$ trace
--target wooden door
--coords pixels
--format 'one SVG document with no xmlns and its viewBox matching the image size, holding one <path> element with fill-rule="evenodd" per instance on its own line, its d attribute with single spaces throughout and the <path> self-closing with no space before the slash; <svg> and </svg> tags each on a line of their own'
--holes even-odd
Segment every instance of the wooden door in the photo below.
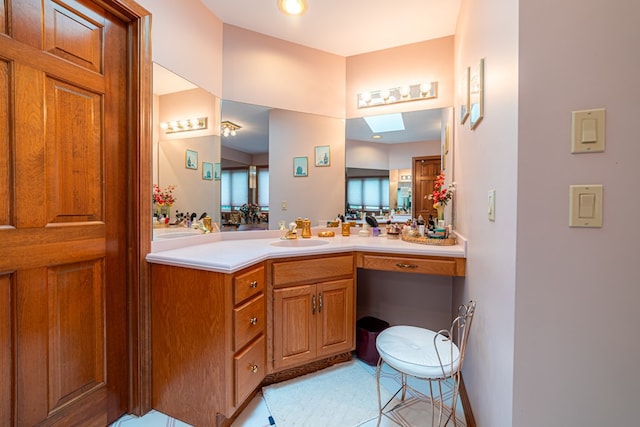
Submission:
<svg viewBox="0 0 640 427">
<path fill-rule="evenodd" d="M 354 309 L 354 280 L 346 279 L 317 284 L 318 312 L 319 316 L 317 320 L 319 323 L 317 331 L 318 349 L 318 356 L 333 354 L 337 352 L 352 350 L 354 345 L 355 316 Z"/>
<path fill-rule="evenodd" d="M 0 238 L 2 245 L 0 260 L 0 377 L 0 426 L 60 425 L 105 426 L 128 410 L 127 303 L 128 264 L 127 259 L 128 206 L 133 203 L 127 178 L 133 176 L 128 168 L 127 113 L 127 27 L 119 18 L 88 0 L 17 0 L 2 2 L 0 25 L 0 103 Z"/>
<path fill-rule="evenodd" d="M 441 170 L 441 160 L 439 156 L 429 156 L 425 157 L 413 157 L 413 168 L 412 172 L 413 178 L 412 188 L 413 200 L 413 210 L 412 214 L 413 218 L 417 218 L 421 215 L 426 221 L 430 215 L 437 219 L 437 212 L 433 205 L 433 201 L 428 199 L 433 190 L 435 181 Z"/>
<path fill-rule="evenodd" d="M 274 289 L 274 337 L 274 366 L 276 370 L 301 364 L 314 358 L 316 354 L 316 315 L 318 307 L 316 296 L 315 285 L 298 286 L 278 289 Z"/>
</svg>

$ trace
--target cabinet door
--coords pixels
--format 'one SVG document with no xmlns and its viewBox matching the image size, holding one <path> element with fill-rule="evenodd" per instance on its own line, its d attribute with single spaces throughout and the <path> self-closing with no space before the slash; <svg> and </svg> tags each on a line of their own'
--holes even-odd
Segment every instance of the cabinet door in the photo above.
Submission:
<svg viewBox="0 0 640 427">
<path fill-rule="evenodd" d="M 318 302 L 316 298 L 315 285 L 304 285 L 300 286 L 278 289 L 274 290 L 274 330 L 273 334 L 274 352 L 274 368 L 279 369 L 301 364 L 316 356 L 316 315 Z"/>
<path fill-rule="evenodd" d="M 317 356 L 323 356 L 353 350 L 354 346 L 355 313 L 354 304 L 354 281 L 349 279 L 317 283 L 318 314 L 317 319 L 318 324 L 317 333 L 318 351 Z"/>
</svg>

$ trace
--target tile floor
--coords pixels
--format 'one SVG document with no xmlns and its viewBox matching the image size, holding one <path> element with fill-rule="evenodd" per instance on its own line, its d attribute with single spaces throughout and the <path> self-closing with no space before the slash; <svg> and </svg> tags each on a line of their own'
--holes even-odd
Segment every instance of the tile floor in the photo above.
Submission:
<svg viewBox="0 0 640 427">
<path fill-rule="evenodd" d="M 269 411 L 260 392 L 250 403 L 234 422 L 231 427 L 278 427 L 271 423 Z M 172 418 L 157 411 L 153 410 L 141 417 L 136 417 L 132 415 L 123 416 L 109 427 L 191 427 L 190 425 Z M 400 381 L 399 375 L 385 365 L 382 372 L 382 385 L 386 386 L 389 390 L 395 390 L 398 388 Z M 415 387 L 420 393 L 424 393 L 428 395 L 428 383 L 424 381 L 418 381 L 412 382 L 410 379 L 409 384 Z M 464 426 L 464 419 L 460 403 L 458 403 L 458 426 Z M 383 418 L 380 427 L 390 427 L 399 425 L 384 417 Z M 366 370 L 375 376 L 375 367 L 359 361 Z M 375 427 L 377 424 L 377 418 L 371 421 L 361 425 L 360 427 Z M 415 398 L 416 396 L 408 392 L 408 399 Z M 422 420 L 421 424 L 424 424 L 424 416 L 420 415 Z M 373 395 L 371 399 L 377 399 L 377 396 Z"/>
</svg>

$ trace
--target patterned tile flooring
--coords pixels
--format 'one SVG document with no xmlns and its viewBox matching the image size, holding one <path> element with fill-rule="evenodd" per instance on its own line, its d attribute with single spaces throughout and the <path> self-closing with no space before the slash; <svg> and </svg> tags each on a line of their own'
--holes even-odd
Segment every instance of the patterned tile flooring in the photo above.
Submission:
<svg viewBox="0 0 640 427">
<path fill-rule="evenodd" d="M 270 414 L 260 392 L 250 403 L 234 422 L 231 427 L 278 427 L 270 423 Z M 153 410 L 141 417 L 136 417 L 132 415 L 125 415 L 109 427 L 192 427 L 187 424 L 156 411 Z M 400 375 L 385 365 L 381 377 L 381 384 L 385 386 L 390 390 L 396 390 L 400 382 Z M 418 404 L 416 393 L 408 392 L 407 398 L 409 402 L 408 411 L 421 411 L 419 418 L 421 420 L 420 425 L 425 424 L 424 417 L 424 410 L 430 406 L 426 404 L 424 409 L 419 407 L 425 403 Z M 415 387 L 420 395 L 429 394 L 428 383 L 424 381 L 418 381 L 412 382 L 410 379 L 409 384 Z M 392 417 L 399 422 L 410 420 L 412 414 L 405 412 Z M 457 420 L 457 425 L 464 427 L 464 419 L 460 403 L 458 403 Z M 390 427 L 399 425 L 383 416 L 380 427 Z M 375 376 L 375 367 L 359 361 L 365 369 Z M 361 427 L 375 427 L 377 423 L 377 418 L 360 426 Z M 373 395 L 371 399 L 377 399 L 377 395 Z"/>
</svg>

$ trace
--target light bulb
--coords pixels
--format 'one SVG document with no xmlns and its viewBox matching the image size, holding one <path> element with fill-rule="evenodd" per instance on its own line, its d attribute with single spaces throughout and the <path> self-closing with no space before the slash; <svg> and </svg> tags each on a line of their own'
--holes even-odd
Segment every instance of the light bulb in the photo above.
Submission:
<svg viewBox="0 0 640 427">
<path fill-rule="evenodd" d="M 161 122 L 160 124 L 160 128 L 164 130 L 165 130 L 169 127 L 168 126 L 167 122 Z"/>
<path fill-rule="evenodd" d="M 400 94 L 402 98 L 405 98 L 409 96 L 410 94 L 410 87 L 408 86 L 402 86 L 400 89 Z"/>
<path fill-rule="evenodd" d="M 380 92 L 382 98 L 386 101 L 389 99 L 390 95 L 390 90 L 386 89 Z"/>
<path fill-rule="evenodd" d="M 237 130 L 233 129 L 230 131 L 230 135 L 232 136 L 235 136 L 236 135 L 236 131 Z"/>
<path fill-rule="evenodd" d="M 420 87 L 421 95 L 424 96 L 430 94 L 431 90 L 431 84 L 429 83 L 422 83 Z"/>
<path fill-rule="evenodd" d="M 280 10 L 284 13 L 291 15 L 300 15 L 305 12 L 306 8 L 306 4 L 304 0 L 278 0 L 278 6 Z"/>
<path fill-rule="evenodd" d="M 198 127 L 200 123 L 199 119 L 194 119 L 196 118 L 192 119 L 191 118 L 190 123 L 191 127 Z"/>
</svg>

